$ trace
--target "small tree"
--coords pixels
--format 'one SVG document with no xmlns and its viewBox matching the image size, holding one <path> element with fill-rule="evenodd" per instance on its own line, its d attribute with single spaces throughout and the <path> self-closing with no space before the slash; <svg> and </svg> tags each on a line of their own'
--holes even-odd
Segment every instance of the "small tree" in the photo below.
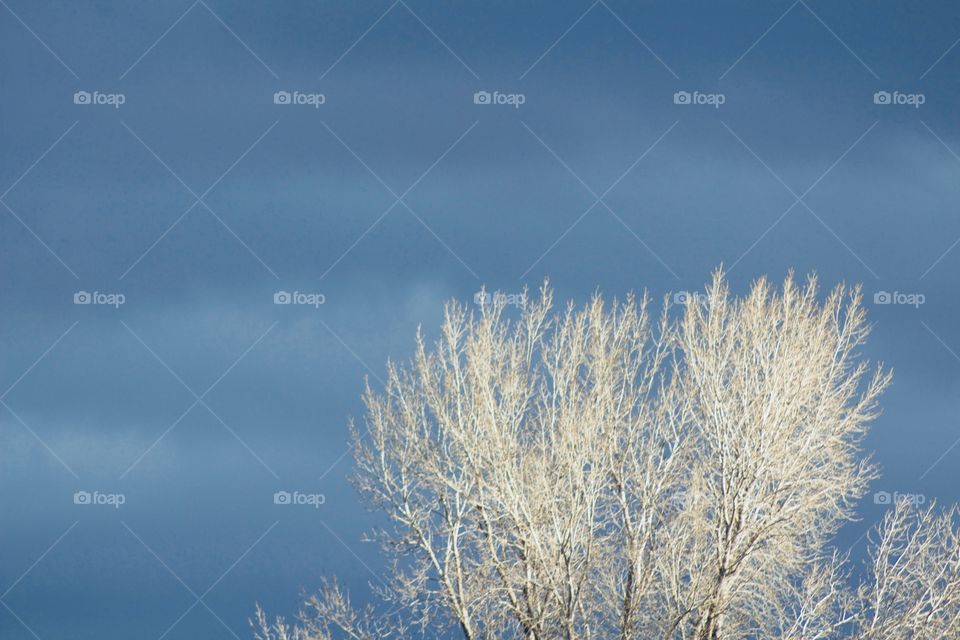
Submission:
<svg viewBox="0 0 960 640">
<path fill-rule="evenodd" d="M 454 302 L 447 306 L 440 339 L 430 349 L 419 336 L 415 358 L 407 365 L 389 364 L 385 390 L 366 389 L 366 434 L 352 426 L 358 492 L 391 523 L 377 537 L 395 560 L 384 607 L 357 611 L 334 581 L 308 601 L 297 626 L 268 622 L 259 607 L 254 626 L 258 640 L 366 639 L 456 635 L 465 638 L 645 638 L 719 640 L 734 638 L 960 638 L 960 542 L 954 510 L 944 515 L 896 504 L 876 532 L 868 580 L 853 580 L 845 558 L 828 546 L 877 472 L 861 453 L 861 441 L 891 375 L 878 367 L 873 374 L 857 352 L 868 334 L 859 289 L 836 288 L 820 303 L 815 278 L 799 286 L 789 277 L 779 293 L 761 279 L 744 299 L 732 297 L 721 273 L 677 315 L 666 301 L 662 316 L 652 321 L 647 297 L 607 304 L 597 295 L 581 310 L 571 305 L 556 314 L 548 286 L 511 321 L 499 296 L 477 314 Z"/>
</svg>

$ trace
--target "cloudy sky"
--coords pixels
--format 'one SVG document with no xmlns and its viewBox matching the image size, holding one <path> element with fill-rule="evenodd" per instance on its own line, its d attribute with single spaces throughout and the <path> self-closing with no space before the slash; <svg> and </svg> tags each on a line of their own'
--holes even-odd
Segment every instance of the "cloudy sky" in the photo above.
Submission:
<svg viewBox="0 0 960 640">
<path fill-rule="evenodd" d="M 739 292 L 758 276 L 817 272 L 825 284 L 863 283 L 875 332 L 866 354 L 895 368 L 895 382 L 867 444 L 885 473 L 871 491 L 909 493 L 948 502 L 960 500 L 958 270 L 960 266 L 960 129 L 955 114 L 960 92 L 960 6 L 947 2 L 784 0 L 764 2 L 413 0 L 241 2 L 210 0 L 125 3 L 0 0 L 0 636 L 12 639 L 245 638 L 254 601 L 288 615 L 325 574 L 336 574 L 365 602 L 382 564 L 361 535 L 374 524 L 348 484 L 347 419 L 359 415 L 363 378 L 377 386 L 387 357 L 406 358 L 417 326 L 435 333 L 445 299 L 471 300 L 481 285 L 510 293 L 549 278 L 563 299 L 647 289 L 655 297 L 699 289 L 722 262 Z M 884 511 L 870 495 L 840 542 L 862 548 L 861 535 Z M 297 493 L 323 505 L 274 504 L 275 492 Z M 298 293 L 289 304 L 274 304 L 277 292 Z"/>
</svg>

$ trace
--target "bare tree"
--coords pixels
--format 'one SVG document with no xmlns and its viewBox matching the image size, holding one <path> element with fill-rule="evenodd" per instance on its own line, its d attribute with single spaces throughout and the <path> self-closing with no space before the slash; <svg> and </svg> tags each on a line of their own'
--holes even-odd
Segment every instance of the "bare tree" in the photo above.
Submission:
<svg viewBox="0 0 960 640">
<path fill-rule="evenodd" d="M 877 532 L 868 580 L 854 580 L 847 560 L 829 545 L 877 472 L 861 452 L 861 441 L 890 375 L 879 367 L 873 372 L 857 351 L 868 335 L 859 289 L 836 288 L 821 301 L 814 278 L 799 286 L 789 277 L 780 291 L 760 279 L 745 298 L 732 297 L 721 273 L 677 314 L 665 300 L 663 315 L 651 319 L 647 297 L 606 304 L 598 294 L 580 310 L 570 305 L 557 314 L 548 286 L 513 319 L 497 295 L 477 314 L 454 302 L 447 306 L 440 339 L 430 347 L 418 336 L 416 354 L 408 365 L 389 364 L 385 390 L 366 389 L 365 432 L 352 425 L 359 493 L 390 522 L 376 537 L 395 559 L 383 609 L 354 610 L 344 592 L 332 581 L 308 601 L 297 626 L 269 622 L 259 609 L 255 626 L 259 640 L 302 640 L 460 636 L 468 638 L 646 638 L 710 640 L 737 638 L 960 638 L 960 543 L 955 510 L 943 515 L 896 505 Z"/>
</svg>

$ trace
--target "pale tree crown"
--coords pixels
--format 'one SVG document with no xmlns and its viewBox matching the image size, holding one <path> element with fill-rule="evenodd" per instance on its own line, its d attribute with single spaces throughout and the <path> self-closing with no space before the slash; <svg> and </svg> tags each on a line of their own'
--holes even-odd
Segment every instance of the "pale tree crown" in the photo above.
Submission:
<svg viewBox="0 0 960 640">
<path fill-rule="evenodd" d="M 258 640 L 307 640 L 423 637 L 712 640 L 741 638 L 828 639 L 960 638 L 960 542 L 955 513 L 895 504 L 872 537 L 870 567 L 857 573 L 830 542 L 878 473 L 860 446 L 891 373 L 866 362 L 859 351 L 869 333 L 859 289 L 839 287 L 822 296 L 813 277 L 799 284 L 790 276 L 779 289 L 760 279 L 743 298 L 733 295 L 720 271 L 704 293 L 652 317 L 647 296 L 606 302 L 597 294 L 585 306 L 554 309 L 553 291 L 546 285 L 516 313 L 497 295 L 477 311 L 456 303 L 447 304 L 439 340 L 430 345 L 418 335 L 415 356 L 406 364 L 389 363 L 385 388 L 366 390 L 363 428 L 352 426 L 357 490 L 388 524 L 376 536 L 394 560 L 383 606 L 357 610 L 334 580 L 307 601 L 297 624 L 270 623 L 259 609 L 254 625 Z"/>
</svg>

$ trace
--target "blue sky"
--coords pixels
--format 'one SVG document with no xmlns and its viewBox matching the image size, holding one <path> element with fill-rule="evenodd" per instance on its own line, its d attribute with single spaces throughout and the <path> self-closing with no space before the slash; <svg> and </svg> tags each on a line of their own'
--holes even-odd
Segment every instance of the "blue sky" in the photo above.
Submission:
<svg viewBox="0 0 960 640">
<path fill-rule="evenodd" d="M 960 429 L 957 424 L 960 335 L 957 272 L 960 267 L 960 128 L 957 123 L 960 7 L 948 2 L 504 2 L 226 2 L 216 0 L 121 3 L 0 1 L 0 457 L 0 635 L 5 638 L 249 638 L 246 621 L 257 599 L 272 611 L 290 614 L 324 574 L 337 574 L 364 602 L 382 564 L 361 534 L 375 524 L 348 484 L 347 418 L 358 415 L 364 375 L 376 385 L 387 358 L 409 355 L 417 325 L 434 333 L 445 299 L 470 300 L 481 285 L 511 293 L 549 278 L 563 299 L 647 289 L 657 299 L 673 291 L 698 290 L 722 262 L 738 292 L 760 275 L 817 272 L 824 283 L 863 283 L 875 332 L 865 354 L 895 368 L 895 382 L 867 444 L 885 473 L 872 490 L 911 493 L 951 503 L 960 498 Z M 840 542 L 853 545 L 884 510 L 869 496 Z M 277 490 L 325 496 L 320 507 L 273 504 Z M 322 306 L 273 304 L 277 291 L 323 294 Z M 74 504 L 75 492 L 125 497 L 122 506 Z M 124 304 L 74 304 L 77 292 L 104 294 L 94 301 Z M 307 104 L 275 104 L 276 91 Z"/>
</svg>

